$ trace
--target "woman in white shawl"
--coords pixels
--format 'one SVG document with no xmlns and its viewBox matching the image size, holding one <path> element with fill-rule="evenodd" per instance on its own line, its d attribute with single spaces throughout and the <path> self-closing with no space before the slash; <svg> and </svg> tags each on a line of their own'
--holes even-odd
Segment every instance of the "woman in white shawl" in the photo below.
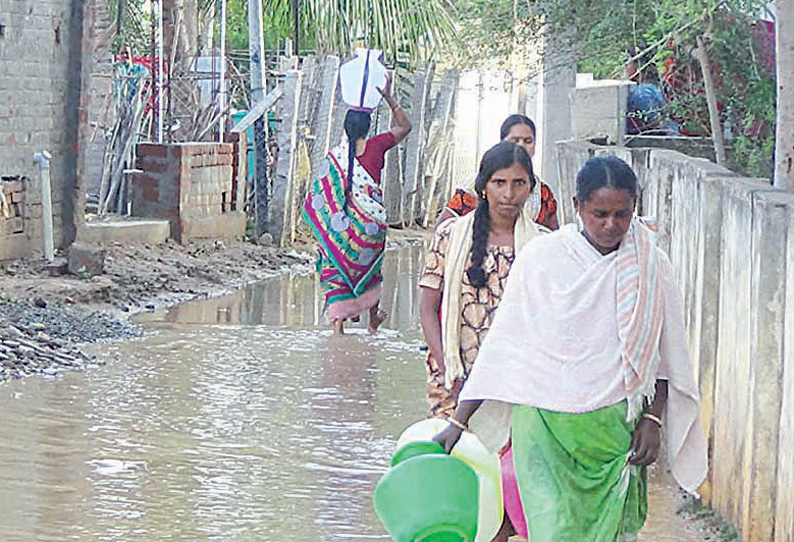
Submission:
<svg viewBox="0 0 794 542">
<path fill-rule="evenodd" d="M 629 166 L 613 156 L 589 159 L 577 176 L 575 203 L 583 227 L 570 226 L 531 241 L 516 259 L 499 308 L 462 393 L 450 426 L 435 438 L 450 451 L 468 425 L 488 447 L 496 451 L 511 437 L 518 484 L 532 542 L 606 542 L 635 540 L 647 513 L 646 467 L 655 461 L 660 449 L 660 430 L 665 426 L 669 464 L 682 488 L 695 492 L 707 474 L 706 452 L 698 414 L 698 393 L 689 359 L 679 296 L 669 258 L 654 244 L 654 231 L 633 216 L 637 195 L 637 179 Z"/>
</svg>

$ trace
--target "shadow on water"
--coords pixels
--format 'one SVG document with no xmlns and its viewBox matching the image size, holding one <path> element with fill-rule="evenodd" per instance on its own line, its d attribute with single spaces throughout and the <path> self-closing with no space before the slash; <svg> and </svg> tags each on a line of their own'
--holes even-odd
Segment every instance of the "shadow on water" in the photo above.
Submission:
<svg viewBox="0 0 794 542">
<path fill-rule="evenodd" d="M 334 337 L 321 319 L 322 299 L 315 277 L 286 277 L 258 284 L 230 296 L 190 303 L 142 318 L 153 333 L 139 340 L 96 346 L 96 354 L 109 362 L 101 370 L 67 374 L 58 380 L 28 379 L 0 387 L 0 539 L 4 542 L 55 541 L 362 541 L 387 538 L 372 509 L 370 493 L 387 464 L 401 429 L 424 416 L 424 374 L 416 299 L 422 249 L 415 248 L 389 252 L 385 267 L 384 304 L 392 314 L 382 333 L 369 337 L 363 321 L 349 336 Z M 685 540 L 682 527 L 670 528 L 669 512 L 656 519 L 657 531 L 643 540 Z M 661 485 L 655 490 L 663 501 L 669 495 Z"/>
</svg>

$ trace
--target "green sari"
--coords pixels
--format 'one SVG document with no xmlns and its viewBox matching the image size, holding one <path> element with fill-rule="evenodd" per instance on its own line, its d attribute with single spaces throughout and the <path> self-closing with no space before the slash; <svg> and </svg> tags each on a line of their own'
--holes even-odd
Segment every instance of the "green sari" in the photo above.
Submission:
<svg viewBox="0 0 794 542">
<path fill-rule="evenodd" d="M 647 491 L 646 468 L 630 466 L 627 462 L 633 424 L 627 422 L 627 401 L 591 412 L 577 414 L 556 412 L 520 405 L 513 405 L 511 427 L 515 466 L 521 498 L 526 515 L 531 542 L 627 542 L 634 541 L 647 515 Z"/>
</svg>

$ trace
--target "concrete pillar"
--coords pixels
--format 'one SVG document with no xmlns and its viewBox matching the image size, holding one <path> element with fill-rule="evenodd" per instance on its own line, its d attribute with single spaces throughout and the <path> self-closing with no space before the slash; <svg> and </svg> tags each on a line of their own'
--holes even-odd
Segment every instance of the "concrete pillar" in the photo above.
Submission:
<svg viewBox="0 0 794 542">
<path fill-rule="evenodd" d="M 722 204 L 723 224 L 721 239 L 720 286 L 717 362 L 715 377 L 712 473 L 713 506 L 742 532 L 747 527 L 749 507 L 749 471 L 751 463 L 745 449 L 745 443 L 751 440 L 751 402 L 752 356 L 750 336 L 752 332 L 752 286 L 753 237 L 752 226 L 753 217 L 752 200 L 755 193 L 766 188 L 762 183 L 735 179 L 725 185 Z"/>
<path fill-rule="evenodd" d="M 789 208 L 794 208 L 794 195 L 766 192 L 755 194 L 753 200 L 752 320 L 751 341 L 751 410 L 752 438 L 746 441 L 746 453 L 750 456 L 749 469 L 750 484 L 749 519 L 742 532 L 744 540 L 773 541 L 776 511 L 777 473 L 775 467 L 779 459 L 780 418 L 784 370 L 785 310 L 788 231 L 780 226 L 787 223 Z M 788 459 L 793 457 L 790 443 Z M 786 505 L 792 507 L 790 500 Z"/>
<path fill-rule="evenodd" d="M 538 175 L 554 190 L 558 185 L 555 142 L 571 139 L 571 114 L 570 95 L 571 89 L 575 88 L 576 70 L 572 51 L 569 41 L 569 36 L 558 33 L 550 34 L 543 31 L 541 47 L 543 51 L 539 79 L 535 119 L 538 133 L 536 148 L 536 158 L 535 163 Z"/>
<path fill-rule="evenodd" d="M 784 339 L 784 373 L 782 383 L 782 395 L 780 413 L 779 451 L 777 465 L 777 485 L 775 527 L 775 542 L 786 542 L 794 539 L 794 468 L 794 341 Z M 785 308 L 782 312 L 785 319 L 784 338 L 794 338 L 794 206 L 789 206 L 786 223 L 780 229 L 787 233 Z"/>
<path fill-rule="evenodd" d="M 596 147 L 588 142 L 584 141 L 572 141 L 557 144 L 565 148 L 567 152 L 559 154 L 555 168 L 558 172 L 559 181 L 553 189 L 558 205 L 557 215 L 559 223 L 563 225 L 576 222 L 577 218 L 573 207 L 572 198 L 575 192 L 575 180 L 577 172 L 588 159 L 593 156 Z"/>
<path fill-rule="evenodd" d="M 722 195 L 724 184 L 731 180 L 712 177 L 706 177 L 700 180 L 699 203 L 697 211 L 697 252 L 695 261 L 690 263 L 697 267 L 697 278 L 693 287 L 693 304 L 696 309 L 696 314 L 689 328 L 689 338 L 690 352 L 701 394 L 700 414 L 710 458 L 714 455 L 714 430 L 715 388 L 719 318 L 720 276 L 715 270 L 720 268 L 722 255 L 721 247 L 722 225 Z M 700 491 L 707 504 L 711 504 L 711 468 L 707 488 Z"/>
</svg>

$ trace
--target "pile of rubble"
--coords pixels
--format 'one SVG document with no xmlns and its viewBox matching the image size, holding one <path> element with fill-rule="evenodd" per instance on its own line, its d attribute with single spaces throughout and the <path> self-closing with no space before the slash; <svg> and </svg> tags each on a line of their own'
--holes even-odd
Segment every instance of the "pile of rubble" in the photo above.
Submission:
<svg viewBox="0 0 794 542">
<path fill-rule="evenodd" d="M 67 368 L 79 370 L 102 364 L 93 358 L 88 356 L 63 340 L 50 337 L 45 331 L 46 326 L 42 324 L 34 324 L 30 326 L 26 326 L 17 322 L 13 323 L 5 319 L 0 319 L 0 383 L 6 380 L 37 374 L 54 375 Z"/>
</svg>

